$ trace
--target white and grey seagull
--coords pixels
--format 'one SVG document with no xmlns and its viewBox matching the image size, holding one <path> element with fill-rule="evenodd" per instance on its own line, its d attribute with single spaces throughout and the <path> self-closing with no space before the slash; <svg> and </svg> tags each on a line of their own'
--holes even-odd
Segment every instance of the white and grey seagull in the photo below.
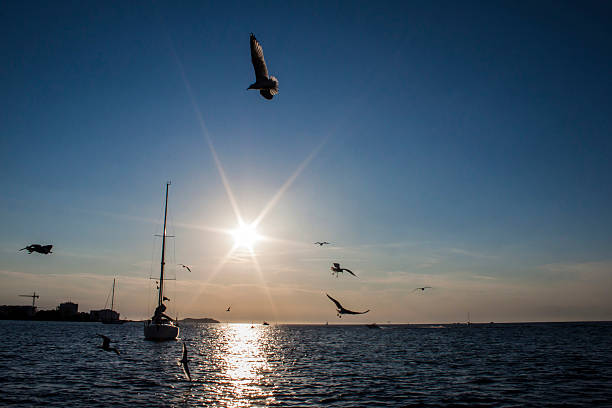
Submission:
<svg viewBox="0 0 612 408">
<path fill-rule="evenodd" d="M 343 273 L 345 271 L 356 277 L 358 276 L 350 270 L 346 268 L 341 268 L 339 263 L 333 263 L 332 267 L 330 268 L 333 276 L 335 274 L 336 277 L 338 277 L 339 273 Z"/>
<path fill-rule="evenodd" d="M 247 89 L 248 90 L 252 89 L 259 90 L 261 95 L 268 100 L 272 100 L 274 95 L 278 94 L 279 90 L 279 83 L 277 78 L 268 74 L 268 70 L 265 62 L 263 50 L 260 44 L 252 33 L 250 35 L 250 44 L 251 58 L 255 73 L 256 79 L 255 83 L 251 84 Z"/>
<path fill-rule="evenodd" d="M 186 377 L 189 381 L 191 381 L 191 377 L 188 364 L 187 349 L 185 343 L 183 343 L 183 351 L 182 358 L 176 363 L 183 368 L 182 369 Z"/>
<path fill-rule="evenodd" d="M 342 314 L 364 314 L 370 311 L 369 309 L 363 312 L 357 312 L 349 310 L 343 307 L 338 301 L 333 298 L 328 294 L 326 294 L 329 299 L 336 305 L 337 311 L 337 315 L 340 319 Z"/>
</svg>

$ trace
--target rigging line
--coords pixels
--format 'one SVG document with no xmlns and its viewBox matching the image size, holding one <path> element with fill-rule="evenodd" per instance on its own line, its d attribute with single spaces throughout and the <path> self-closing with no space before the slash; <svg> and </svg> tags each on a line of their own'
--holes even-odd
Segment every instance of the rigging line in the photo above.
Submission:
<svg viewBox="0 0 612 408">
<path fill-rule="evenodd" d="M 110 290 L 107 295 L 106 301 L 105 302 L 104 309 L 108 309 L 107 308 L 108 301 L 111 293 Z"/>
</svg>

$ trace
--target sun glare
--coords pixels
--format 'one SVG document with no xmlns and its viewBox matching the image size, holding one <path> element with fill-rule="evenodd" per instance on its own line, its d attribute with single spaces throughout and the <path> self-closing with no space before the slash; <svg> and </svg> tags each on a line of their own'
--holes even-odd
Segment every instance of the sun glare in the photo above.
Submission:
<svg viewBox="0 0 612 408">
<path fill-rule="evenodd" d="M 254 247 L 253 246 L 259 238 L 254 225 L 245 224 L 241 224 L 241 226 L 231 232 L 234 238 L 235 246 L 241 248 L 246 248 L 250 250 Z"/>
</svg>

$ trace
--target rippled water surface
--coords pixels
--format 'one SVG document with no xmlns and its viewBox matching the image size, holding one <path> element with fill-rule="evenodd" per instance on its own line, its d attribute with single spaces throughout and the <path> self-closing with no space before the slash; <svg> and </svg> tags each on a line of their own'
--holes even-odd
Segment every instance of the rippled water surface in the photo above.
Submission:
<svg viewBox="0 0 612 408">
<path fill-rule="evenodd" d="M 210 324 L 182 326 L 180 341 L 156 343 L 143 340 L 142 324 L 134 323 L 117 326 L 85 323 L 0 321 L 0 405 L 61 407 L 70 406 L 106 407 L 155 406 L 424 406 L 544 406 L 564 404 L 568 406 L 612 406 L 612 323 L 514 324 L 434 327 L 416 326 L 384 326 L 379 331 L 360 326 L 278 326 Z M 180 357 L 182 340 L 188 345 L 193 383 L 186 382 L 176 362 Z M 103 333 L 116 340 L 121 356 L 99 350 L 96 333 Z"/>
</svg>

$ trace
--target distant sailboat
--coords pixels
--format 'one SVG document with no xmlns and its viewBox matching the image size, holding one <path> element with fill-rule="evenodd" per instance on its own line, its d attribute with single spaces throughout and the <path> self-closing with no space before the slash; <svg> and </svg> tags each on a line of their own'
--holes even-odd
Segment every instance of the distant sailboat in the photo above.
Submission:
<svg viewBox="0 0 612 408">
<path fill-rule="evenodd" d="M 168 201 L 168 190 L 170 183 L 169 181 L 166 185 L 165 207 L 164 214 L 164 220 L 162 240 L 161 263 L 161 267 L 158 287 L 158 302 L 153 317 L 145 323 L 144 330 L 145 339 L 158 341 L 173 340 L 177 338 L 179 334 L 179 328 L 171 318 L 165 314 L 166 306 L 162 303 L 169 298 L 164 297 L 163 293 L 164 287 L 165 246 Z"/>
<path fill-rule="evenodd" d="M 102 319 L 102 323 L 107 324 L 121 324 L 125 323 L 125 320 L 120 320 L 119 318 L 120 314 L 119 313 L 114 311 L 114 301 L 115 287 L 115 283 L 116 279 L 113 279 L 112 295 L 111 300 L 111 305 L 110 312 L 103 315 Z"/>
</svg>

